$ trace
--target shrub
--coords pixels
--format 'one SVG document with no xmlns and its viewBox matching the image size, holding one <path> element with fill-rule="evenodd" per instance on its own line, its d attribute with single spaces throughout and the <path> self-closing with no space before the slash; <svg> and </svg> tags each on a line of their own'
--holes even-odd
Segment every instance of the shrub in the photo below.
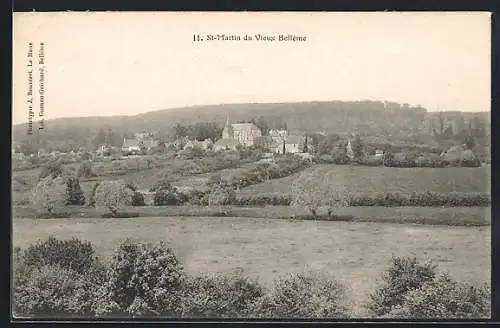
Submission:
<svg viewBox="0 0 500 328">
<path fill-rule="evenodd" d="M 234 203 L 236 199 L 236 194 L 234 188 L 230 185 L 222 181 L 220 183 L 213 186 L 211 192 L 207 196 L 209 206 L 216 205 L 229 205 Z"/>
<path fill-rule="evenodd" d="M 46 265 L 39 267 L 35 267 L 28 273 L 27 278 L 17 283 L 14 287 L 14 311 L 16 315 L 25 316 L 48 316 L 52 317 L 69 316 L 92 316 L 92 305 L 94 301 L 97 287 L 93 280 L 83 276 L 72 270 L 55 265 Z"/>
<path fill-rule="evenodd" d="M 34 207 L 39 213 L 44 214 L 52 215 L 61 210 L 66 204 L 66 183 L 62 177 L 53 178 L 52 176 L 47 176 L 38 182 L 32 193 L 32 203 Z"/>
<path fill-rule="evenodd" d="M 188 195 L 179 191 L 176 187 L 170 185 L 170 189 L 157 190 L 154 196 L 154 204 L 157 206 L 163 206 L 165 205 L 170 206 L 181 205 L 189 200 Z"/>
<path fill-rule="evenodd" d="M 137 186 L 132 182 L 127 182 L 125 185 L 125 187 L 135 192 L 136 191 L 138 190 Z"/>
<path fill-rule="evenodd" d="M 119 211 L 121 211 L 124 206 L 131 204 L 133 192 L 130 189 L 126 188 L 125 182 L 122 180 L 115 181 L 104 181 L 100 183 L 96 190 L 95 199 L 95 203 L 98 208 L 102 208 L 109 211 L 112 215 L 117 215 Z"/>
<path fill-rule="evenodd" d="M 85 198 L 78 179 L 74 178 L 70 178 L 67 180 L 66 195 L 66 205 L 84 205 L 85 203 Z"/>
<path fill-rule="evenodd" d="M 489 287 L 485 286 L 477 286 L 465 283 L 455 282 L 451 277 L 446 274 L 441 274 L 438 278 L 430 282 L 426 283 L 420 288 L 409 291 L 404 297 L 403 304 L 389 313 L 390 317 L 425 319 L 466 319 L 491 318 L 491 293 Z"/>
<path fill-rule="evenodd" d="M 145 206 L 145 202 L 143 194 L 137 191 L 135 191 L 132 196 L 131 205 L 134 206 Z"/>
<path fill-rule="evenodd" d="M 83 177 L 88 178 L 94 177 L 96 176 L 92 168 L 92 166 L 90 162 L 89 161 L 85 161 L 80 164 L 80 165 L 77 172 L 77 178 Z"/>
<path fill-rule="evenodd" d="M 489 193 L 480 192 L 468 193 L 453 192 L 449 193 L 440 193 L 428 191 L 424 192 L 401 193 L 397 192 L 393 193 L 389 192 L 385 193 L 363 194 L 352 194 L 346 196 L 348 205 L 351 206 L 384 206 L 388 207 L 395 206 L 415 206 L 432 207 L 443 206 L 454 207 L 456 206 L 471 207 L 490 206 L 491 200 Z"/>
<path fill-rule="evenodd" d="M 62 175 L 63 173 L 63 168 L 62 163 L 59 159 L 58 161 L 54 161 L 42 167 L 41 171 L 39 175 L 38 180 L 41 180 L 49 176 L 54 179 Z"/>
<path fill-rule="evenodd" d="M 260 317 L 267 318 L 345 318 L 349 316 L 348 307 L 346 296 L 346 287 L 330 276 L 322 275 L 318 273 L 308 273 L 304 274 L 291 274 L 287 279 L 278 279 L 275 283 L 274 289 L 267 295 L 262 298 L 257 306 L 256 311 Z"/>
<path fill-rule="evenodd" d="M 181 307 L 181 315 L 184 317 L 197 318 L 237 318 L 252 316 L 256 302 L 265 294 L 263 288 L 256 282 L 252 281 L 245 277 L 229 277 L 220 275 L 218 276 L 209 276 L 191 277 L 186 280 L 183 289 Z"/>
<path fill-rule="evenodd" d="M 290 195 L 276 193 L 278 194 L 265 194 L 242 196 L 237 196 L 234 202 L 234 205 L 245 206 L 262 206 L 266 205 L 279 206 L 288 206 L 292 203 L 293 197 Z"/>
<path fill-rule="evenodd" d="M 414 257 L 396 257 L 392 256 L 391 265 L 382 275 L 382 283 L 370 297 L 368 308 L 370 312 L 377 316 L 385 315 L 391 312 L 394 308 L 402 305 L 406 295 L 409 291 L 418 289 L 424 284 L 432 281 L 436 275 L 435 266 L 429 262 L 422 264 Z"/>
<path fill-rule="evenodd" d="M 205 195 L 205 192 L 198 190 L 190 190 L 184 193 L 183 194 L 183 198 L 185 198 L 188 203 L 192 205 L 201 205 L 202 203 L 202 201 Z"/>
<path fill-rule="evenodd" d="M 96 191 L 99 186 L 99 183 L 95 183 L 89 196 L 87 199 L 88 199 L 87 204 L 87 206 L 91 207 L 95 207 L 95 197 Z"/>
<path fill-rule="evenodd" d="M 69 315 L 87 316 L 92 315 L 92 308 L 98 288 L 104 281 L 104 266 L 95 255 L 91 244 L 75 238 L 68 240 L 59 240 L 49 236 L 48 240 L 40 241 L 24 250 L 15 247 L 13 255 L 14 295 L 14 312 L 18 315 L 56 316 Z"/>
<path fill-rule="evenodd" d="M 46 265 L 57 265 L 64 269 L 71 269 L 78 273 L 84 273 L 96 263 L 97 259 L 95 255 L 95 252 L 90 242 L 81 240 L 74 237 L 72 239 L 64 240 L 59 240 L 52 236 L 50 236 L 47 240 L 39 241 L 36 243 L 31 245 L 22 252 L 22 260 L 25 265 L 32 267 L 40 267 Z"/>
<path fill-rule="evenodd" d="M 114 314 L 113 312 L 126 313 L 133 316 L 155 315 L 174 316 L 179 313 L 180 291 L 184 278 L 183 267 L 170 249 L 162 243 L 155 245 L 135 242 L 131 240 L 126 240 L 116 249 L 110 262 L 106 278 L 106 283 L 101 292 L 102 296 L 97 312 L 101 314 Z"/>
<path fill-rule="evenodd" d="M 172 187 L 171 183 L 166 179 L 161 179 L 155 183 L 150 189 L 149 191 L 152 192 L 154 192 L 166 190 L 170 190 Z"/>
</svg>

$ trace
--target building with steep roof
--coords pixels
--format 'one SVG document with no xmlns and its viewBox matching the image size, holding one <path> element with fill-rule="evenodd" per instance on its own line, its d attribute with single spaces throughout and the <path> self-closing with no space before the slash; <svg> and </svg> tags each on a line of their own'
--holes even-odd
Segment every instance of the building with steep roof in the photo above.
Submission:
<svg viewBox="0 0 500 328">
<path fill-rule="evenodd" d="M 251 123 L 237 123 L 231 124 L 228 115 L 226 121 L 222 134 L 222 139 L 218 140 L 214 145 L 214 150 L 231 149 L 236 149 L 236 146 L 240 145 L 245 146 L 252 146 L 256 144 L 258 139 L 262 136 L 261 130 L 255 124 Z"/>
</svg>

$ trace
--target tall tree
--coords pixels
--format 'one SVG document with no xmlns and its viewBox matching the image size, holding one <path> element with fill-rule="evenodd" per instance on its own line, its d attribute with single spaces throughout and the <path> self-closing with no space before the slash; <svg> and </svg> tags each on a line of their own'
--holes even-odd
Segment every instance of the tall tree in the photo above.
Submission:
<svg viewBox="0 0 500 328">
<path fill-rule="evenodd" d="M 439 114 L 438 118 L 439 122 L 439 136 L 443 136 L 444 132 L 444 115 L 442 111 L 440 111 Z"/>
<path fill-rule="evenodd" d="M 93 141 L 93 144 L 94 148 L 100 147 L 98 146 L 102 144 L 106 141 L 106 135 L 103 129 L 101 128 L 96 136 Z"/>
<path fill-rule="evenodd" d="M 453 128 L 451 124 L 448 124 L 448 125 L 444 131 L 444 133 L 442 134 L 444 137 L 449 138 L 453 136 Z"/>
<path fill-rule="evenodd" d="M 361 158 L 363 154 L 363 144 L 359 135 L 357 135 L 351 140 L 351 144 L 352 150 L 354 154 L 355 159 L 361 159 Z"/>
<path fill-rule="evenodd" d="M 268 135 L 269 127 L 264 117 L 262 116 L 260 116 L 258 120 L 257 120 L 255 124 L 259 127 L 263 136 L 264 136 Z"/>
</svg>

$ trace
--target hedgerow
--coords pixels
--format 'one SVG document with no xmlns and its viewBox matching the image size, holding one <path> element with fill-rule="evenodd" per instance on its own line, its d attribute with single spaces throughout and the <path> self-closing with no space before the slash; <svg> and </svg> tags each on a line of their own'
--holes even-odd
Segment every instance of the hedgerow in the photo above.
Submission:
<svg viewBox="0 0 500 328">
<path fill-rule="evenodd" d="M 463 193 L 459 192 L 441 193 L 427 191 L 425 192 L 414 192 L 410 193 L 392 192 L 386 192 L 366 194 L 351 194 L 347 192 L 345 196 L 347 206 L 370 206 L 393 207 L 485 207 L 491 206 L 491 197 L 489 193 L 483 192 L 477 192 Z M 290 194 L 271 194 L 241 195 L 237 195 L 234 205 L 247 206 L 281 205 L 286 206 L 290 205 L 294 197 Z M 326 204 L 328 199 L 322 200 Z"/>
</svg>

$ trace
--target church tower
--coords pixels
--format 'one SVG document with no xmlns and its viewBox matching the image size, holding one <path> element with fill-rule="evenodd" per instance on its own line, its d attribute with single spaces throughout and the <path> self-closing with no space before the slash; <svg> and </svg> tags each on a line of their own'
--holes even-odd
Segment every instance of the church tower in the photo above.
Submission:
<svg viewBox="0 0 500 328">
<path fill-rule="evenodd" d="M 229 115 L 227 115 L 226 123 L 222 133 L 222 138 L 225 139 L 229 139 L 234 138 L 234 132 L 229 120 Z"/>
</svg>

